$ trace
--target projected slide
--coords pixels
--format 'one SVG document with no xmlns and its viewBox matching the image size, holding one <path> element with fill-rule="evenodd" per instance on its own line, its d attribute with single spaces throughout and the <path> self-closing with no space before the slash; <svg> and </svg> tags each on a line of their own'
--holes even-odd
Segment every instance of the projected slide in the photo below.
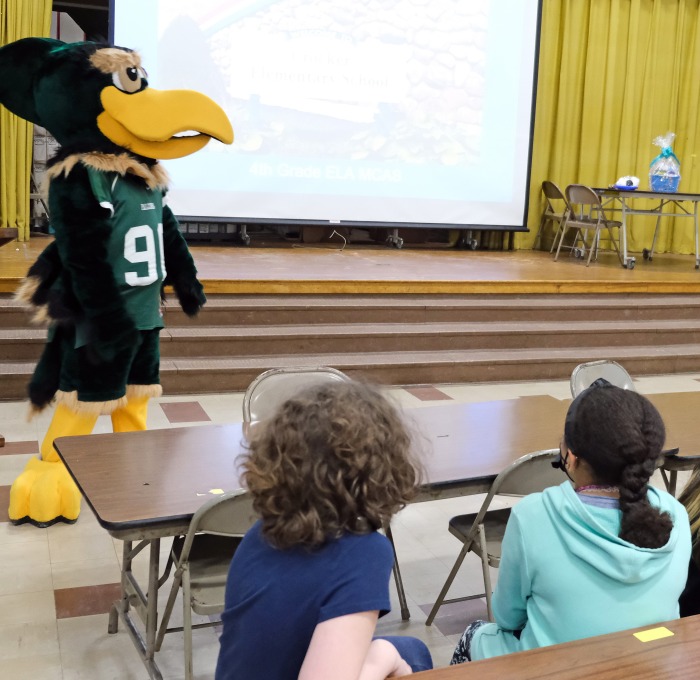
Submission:
<svg viewBox="0 0 700 680">
<path fill-rule="evenodd" d="M 165 163 L 173 181 L 170 201 L 178 215 L 247 220 L 484 226 L 523 226 L 527 186 L 537 27 L 538 0 L 153 0 L 115 0 L 114 42 L 141 51 L 152 88 L 196 88 L 223 105 L 232 121 L 237 140 L 230 148 L 213 141 L 195 156 Z"/>
</svg>

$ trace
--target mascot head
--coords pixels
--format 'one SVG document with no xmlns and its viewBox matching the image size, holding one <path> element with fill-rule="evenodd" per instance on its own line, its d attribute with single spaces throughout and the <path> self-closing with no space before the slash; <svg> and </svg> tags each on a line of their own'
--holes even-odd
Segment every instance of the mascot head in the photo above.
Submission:
<svg viewBox="0 0 700 680">
<path fill-rule="evenodd" d="M 229 145 L 233 140 L 233 129 L 224 111 L 205 95 L 189 90 L 157 90 L 150 88 L 138 54 L 128 49 L 91 43 L 69 43 L 43 38 L 26 38 L 0 48 L 0 103 L 20 117 L 46 128 L 63 147 L 77 151 L 129 152 L 149 159 L 172 159 L 186 156 L 204 147 L 212 137 Z"/>
</svg>

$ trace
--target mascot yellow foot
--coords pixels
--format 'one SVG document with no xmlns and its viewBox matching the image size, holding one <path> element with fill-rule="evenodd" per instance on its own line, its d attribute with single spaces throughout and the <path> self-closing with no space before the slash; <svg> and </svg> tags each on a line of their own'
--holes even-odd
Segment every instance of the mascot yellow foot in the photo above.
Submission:
<svg viewBox="0 0 700 680">
<path fill-rule="evenodd" d="M 80 511 L 81 494 L 62 462 L 50 462 L 34 458 L 29 461 L 23 473 L 13 483 L 10 494 L 9 515 L 10 521 L 15 524 L 31 523 L 39 527 L 46 527 L 58 522 L 75 523 Z"/>
</svg>

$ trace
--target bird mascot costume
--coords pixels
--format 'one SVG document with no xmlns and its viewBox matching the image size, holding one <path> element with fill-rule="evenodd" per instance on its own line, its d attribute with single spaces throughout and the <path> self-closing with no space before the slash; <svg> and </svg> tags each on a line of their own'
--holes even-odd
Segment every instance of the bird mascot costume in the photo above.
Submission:
<svg viewBox="0 0 700 680">
<path fill-rule="evenodd" d="M 35 318 L 48 324 L 48 339 L 27 390 L 33 411 L 39 411 L 55 401 L 56 408 L 38 458 L 32 459 L 11 487 L 9 517 L 12 522 L 48 526 L 58 521 L 75 522 L 80 512 L 80 492 L 53 448 L 56 437 L 90 434 L 99 414 L 110 414 L 114 432 L 145 430 L 148 399 L 161 394 L 159 375 L 159 333 L 162 323 L 161 300 L 164 285 L 171 285 L 184 312 L 195 316 L 206 300 L 192 259 L 174 216 L 166 203 L 167 175 L 157 160 L 180 158 L 201 149 L 212 137 L 230 145 L 234 134 L 225 112 L 205 95 L 189 90 L 158 91 L 150 88 L 139 55 L 132 50 L 89 42 L 68 44 L 53 39 L 26 38 L 0 48 L 0 103 L 22 118 L 46 128 L 62 146 L 47 168 L 49 214 L 55 238 L 31 267 L 16 296 L 34 308 Z"/>
</svg>

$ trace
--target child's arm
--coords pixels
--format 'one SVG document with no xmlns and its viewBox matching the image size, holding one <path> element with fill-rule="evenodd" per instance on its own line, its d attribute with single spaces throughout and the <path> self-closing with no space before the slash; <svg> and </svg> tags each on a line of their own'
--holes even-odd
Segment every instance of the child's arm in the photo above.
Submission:
<svg viewBox="0 0 700 680">
<path fill-rule="evenodd" d="M 378 617 L 378 611 L 371 611 L 342 616 L 324 621 L 316 626 L 299 675 L 298 680 L 326 680 L 331 677 L 335 680 L 383 680 L 388 677 L 397 677 L 410 674 L 410 669 L 390 642 L 383 640 L 371 641 Z"/>
<path fill-rule="evenodd" d="M 527 622 L 527 600 L 531 594 L 531 578 L 529 572 L 526 552 L 524 548 L 524 541 L 517 515 L 513 513 L 509 518 L 502 543 L 501 560 L 499 568 L 497 584 L 492 597 L 492 605 L 495 622 L 502 628 L 510 631 L 521 630 Z"/>
</svg>

